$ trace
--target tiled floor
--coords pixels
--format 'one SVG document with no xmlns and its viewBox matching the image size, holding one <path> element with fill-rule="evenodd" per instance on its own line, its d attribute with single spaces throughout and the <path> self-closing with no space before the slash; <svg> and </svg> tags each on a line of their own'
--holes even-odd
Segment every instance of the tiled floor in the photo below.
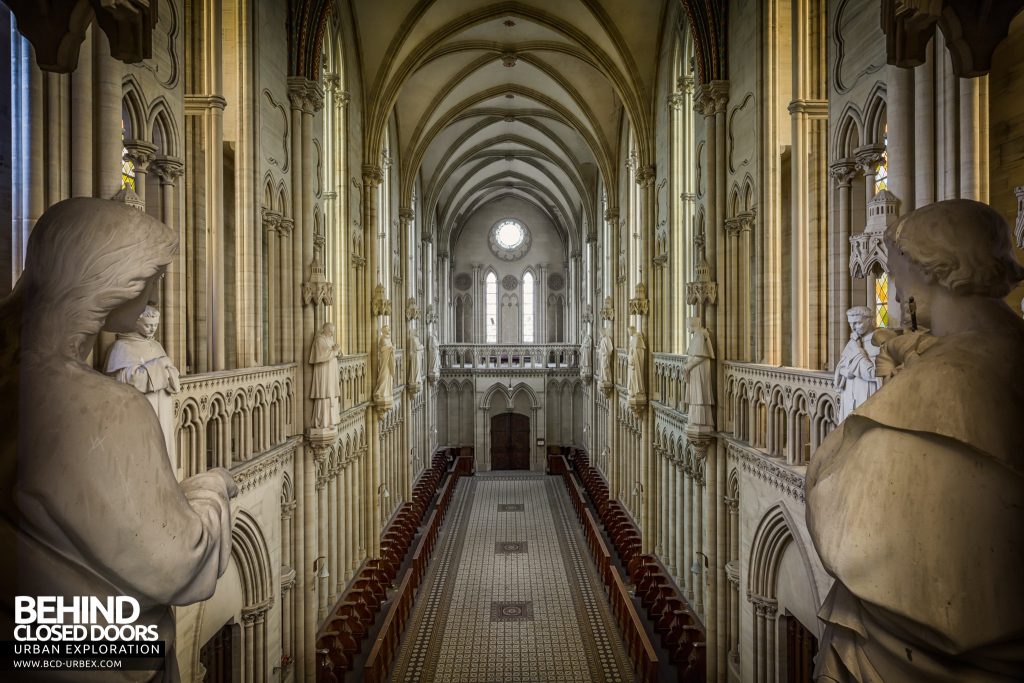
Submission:
<svg viewBox="0 0 1024 683">
<path fill-rule="evenodd" d="M 633 681 L 632 671 L 601 585 L 560 479 L 537 474 L 464 477 L 460 482 L 395 665 L 393 682 L 440 681 L 454 683 Z"/>
</svg>

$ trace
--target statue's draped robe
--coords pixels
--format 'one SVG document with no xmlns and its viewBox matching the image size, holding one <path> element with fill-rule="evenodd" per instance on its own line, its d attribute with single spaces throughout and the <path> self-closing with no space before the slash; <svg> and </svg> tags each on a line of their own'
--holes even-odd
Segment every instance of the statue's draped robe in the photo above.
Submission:
<svg viewBox="0 0 1024 683">
<path fill-rule="evenodd" d="M 179 373 L 159 341 L 146 338 L 137 333 L 118 334 L 107 356 L 105 372 L 120 382 L 131 385 L 145 394 L 157 415 L 161 426 L 172 467 L 176 467 L 175 420 L 173 401 L 171 394 L 180 390 Z"/>
<path fill-rule="evenodd" d="M 395 355 L 394 346 L 389 336 L 381 336 L 378 345 L 378 379 L 374 394 L 374 399 L 377 404 L 390 406 L 393 402 L 395 362 Z"/>
<path fill-rule="evenodd" d="M 852 339 L 848 341 L 836 366 L 834 380 L 837 387 L 842 384 L 840 413 L 837 421 L 841 422 L 855 409 L 864 403 L 880 387 L 880 381 L 876 379 L 874 358 L 878 355 L 879 349 L 867 338 L 863 338 L 859 341 Z"/>
<path fill-rule="evenodd" d="M 334 400 L 339 396 L 339 370 L 334 338 L 323 334 L 319 334 L 315 337 L 310 353 L 309 362 L 313 369 L 310 390 L 310 397 L 314 403 L 313 423 L 323 428 L 331 427 L 333 420 L 333 410 Z"/>
<path fill-rule="evenodd" d="M 419 391 L 421 386 L 421 371 L 423 351 L 423 346 L 414 333 L 410 332 L 407 343 L 408 363 L 408 371 L 406 379 L 406 383 L 411 387 L 414 393 Z"/>
<path fill-rule="evenodd" d="M 599 346 L 600 371 L 601 373 L 600 378 L 602 383 L 610 386 L 613 382 L 613 366 L 615 349 L 610 337 L 606 334 L 602 336 Z"/>
<path fill-rule="evenodd" d="M 988 683 L 1024 680 L 1024 431 L 1021 426 L 1024 402 L 1024 336 L 1019 329 L 999 335 L 972 332 L 937 338 L 918 355 L 912 356 L 892 379 L 833 432 L 817 450 L 807 473 L 807 515 L 809 531 L 826 570 L 837 578 L 818 615 L 827 623 L 816 666 L 817 681 Z"/>
<path fill-rule="evenodd" d="M 77 363 L 57 356 L 27 358 L 23 352 L 16 485 L 5 476 L 0 486 L 13 493 L 13 508 L 0 523 L 10 566 L 4 571 L 4 595 L 133 596 L 142 606 L 137 624 L 158 626 L 159 638 L 170 645 L 166 671 L 156 673 L 143 671 L 43 671 L 16 678 L 8 671 L 3 680 L 96 682 L 175 681 L 179 679 L 174 648 L 175 624 L 170 604 L 188 604 L 210 598 L 230 559 L 231 516 L 226 481 L 218 472 L 206 472 L 178 484 L 167 457 L 159 424 L 147 400 L 135 390 Z M 6 601 L 0 612 L 0 629 L 10 635 L 13 615 Z M 45 404 L 46 410 L 30 408 Z"/>
<path fill-rule="evenodd" d="M 646 346 L 643 336 L 638 332 L 630 336 L 629 348 L 627 382 L 627 391 L 630 401 L 646 402 L 646 395 L 643 376 Z"/>
<path fill-rule="evenodd" d="M 686 401 L 688 405 L 688 421 L 691 426 L 714 426 L 714 406 L 713 387 L 711 375 L 711 359 L 715 358 L 709 332 L 705 328 L 700 328 L 692 336 L 686 353 L 689 359 L 700 359 L 698 363 L 690 369 L 685 386 Z"/>
</svg>

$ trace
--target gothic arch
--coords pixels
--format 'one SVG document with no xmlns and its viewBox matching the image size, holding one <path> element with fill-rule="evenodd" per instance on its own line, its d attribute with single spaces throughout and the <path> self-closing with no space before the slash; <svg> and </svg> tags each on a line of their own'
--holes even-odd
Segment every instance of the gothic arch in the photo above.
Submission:
<svg viewBox="0 0 1024 683">
<path fill-rule="evenodd" d="M 232 547 L 231 554 L 239 573 L 243 599 L 243 608 L 268 605 L 273 602 L 272 565 L 268 548 L 263 532 L 255 518 L 245 510 L 237 511 L 232 531 Z"/>
</svg>

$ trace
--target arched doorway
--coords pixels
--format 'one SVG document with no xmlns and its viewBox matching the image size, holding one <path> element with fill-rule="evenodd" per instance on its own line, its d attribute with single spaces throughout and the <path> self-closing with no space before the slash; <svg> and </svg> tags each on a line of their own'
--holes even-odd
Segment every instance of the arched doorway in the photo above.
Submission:
<svg viewBox="0 0 1024 683">
<path fill-rule="evenodd" d="M 491 422 L 491 470 L 528 470 L 530 466 L 530 421 L 528 416 L 509 412 L 492 417 Z"/>
</svg>

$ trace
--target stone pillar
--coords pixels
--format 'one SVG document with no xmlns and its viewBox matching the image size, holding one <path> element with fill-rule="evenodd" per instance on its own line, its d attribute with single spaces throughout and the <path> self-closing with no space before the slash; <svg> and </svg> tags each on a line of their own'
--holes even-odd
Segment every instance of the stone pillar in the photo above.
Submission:
<svg viewBox="0 0 1024 683">
<path fill-rule="evenodd" d="M 988 121 L 981 119 L 981 96 L 982 81 L 985 80 L 987 86 L 987 76 L 977 78 L 963 78 L 959 79 L 960 109 L 959 129 L 960 145 L 960 198 L 982 201 L 981 180 L 983 173 L 987 173 L 987 168 L 981 167 L 982 145 L 982 137 L 987 144 L 987 133 Z"/>
<path fill-rule="evenodd" d="M 175 202 L 178 193 L 177 180 L 183 175 L 184 165 L 181 160 L 158 155 L 149 165 L 160 181 L 161 195 L 161 214 L 160 219 L 178 235 L 179 248 L 178 253 L 167 267 L 166 276 L 162 286 L 161 298 L 162 322 L 161 328 L 163 344 L 168 355 L 180 369 L 185 367 L 184 315 L 184 268 L 185 240 Z"/>
<path fill-rule="evenodd" d="M 146 202 L 146 177 L 148 173 L 150 164 L 156 156 L 156 146 L 151 143 L 140 140 L 125 140 L 124 145 L 125 151 L 124 156 L 134 164 L 135 178 L 135 192 L 145 208 Z"/>
<path fill-rule="evenodd" d="M 926 49 L 926 61 L 914 69 L 914 88 L 915 92 L 914 115 L 914 130 L 915 206 L 919 207 L 935 202 L 936 142 L 934 76 L 935 70 L 934 53 L 935 41 L 931 40 Z"/>
<path fill-rule="evenodd" d="M 912 70 L 889 65 L 888 70 L 887 103 L 888 137 L 888 169 L 889 175 L 888 188 L 900 201 L 900 215 L 905 214 L 915 208 L 915 192 L 913 162 L 915 157 L 914 146 L 914 74 Z"/>
<path fill-rule="evenodd" d="M 93 132 L 94 127 L 93 106 L 93 29 L 91 25 L 86 31 L 78 66 L 71 75 L 71 128 L 74 132 L 70 139 L 71 197 L 86 197 L 93 196 L 94 141 Z"/>
<path fill-rule="evenodd" d="M 852 180 L 856 172 L 856 163 L 848 158 L 833 163 L 830 167 L 830 173 L 835 184 L 835 195 L 838 199 L 834 205 L 834 218 L 832 224 L 835 228 L 830 231 L 829 262 L 833 264 L 828 317 L 830 328 L 828 337 L 831 341 L 828 357 L 829 368 L 834 368 L 844 345 L 842 327 L 845 321 L 845 313 L 850 307 L 851 299 L 849 265 L 850 257 L 851 213 L 851 194 Z M 754 439 L 754 433 L 751 429 L 750 439 Z"/>
</svg>

